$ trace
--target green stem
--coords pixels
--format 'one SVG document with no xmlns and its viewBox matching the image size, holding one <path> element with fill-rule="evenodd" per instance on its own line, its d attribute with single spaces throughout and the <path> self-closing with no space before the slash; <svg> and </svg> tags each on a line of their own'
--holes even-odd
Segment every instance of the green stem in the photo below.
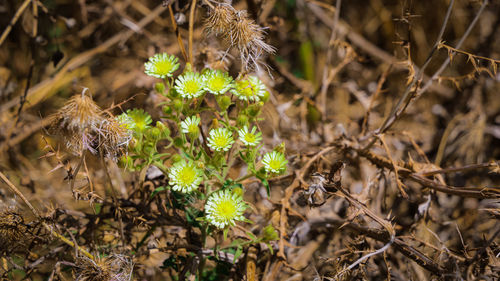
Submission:
<svg viewBox="0 0 500 281">
<path fill-rule="evenodd" d="M 235 182 L 239 183 L 240 182 L 244 180 L 254 176 L 253 174 L 248 174 L 246 175 L 241 177 L 235 180 Z"/>
</svg>

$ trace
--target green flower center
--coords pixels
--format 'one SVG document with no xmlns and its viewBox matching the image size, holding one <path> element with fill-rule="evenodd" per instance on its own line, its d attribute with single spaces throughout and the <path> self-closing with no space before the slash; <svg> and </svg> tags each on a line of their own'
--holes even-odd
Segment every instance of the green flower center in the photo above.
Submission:
<svg viewBox="0 0 500 281">
<path fill-rule="evenodd" d="M 237 206 L 236 206 L 235 202 L 228 200 L 223 200 L 216 205 L 217 207 L 216 211 L 219 216 L 227 220 L 231 219 L 234 217 L 237 210 Z"/>
<path fill-rule="evenodd" d="M 186 185 L 190 185 L 191 184 L 195 181 L 197 174 L 195 170 L 191 167 L 187 166 L 189 167 L 183 167 L 180 171 L 178 175 L 179 180 L 182 184 Z"/>
<path fill-rule="evenodd" d="M 225 77 L 217 76 L 213 76 L 208 82 L 208 88 L 213 91 L 216 92 L 218 92 L 224 89 L 224 87 L 226 84 L 226 79 L 223 78 Z"/>
<path fill-rule="evenodd" d="M 221 148 L 226 146 L 229 142 L 227 137 L 222 135 L 221 136 L 217 136 L 213 138 L 214 142 L 214 145 Z"/>
<path fill-rule="evenodd" d="M 247 97 L 251 97 L 255 95 L 254 94 L 253 88 L 249 81 L 248 80 L 238 81 L 238 92 L 242 95 Z"/>
<path fill-rule="evenodd" d="M 184 91 L 187 93 L 192 94 L 196 94 L 201 88 L 201 87 L 197 81 L 191 80 L 187 80 L 189 81 L 185 81 L 184 86 Z"/>
<path fill-rule="evenodd" d="M 157 73 L 165 75 L 168 75 L 172 70 L 174 66 L 171 61 L 167 60 L 161 60 L 155 64 Z"/>
<path fill-rule="evenodd" d="M 246 142 L 250 143 L 254 143 L 256 140 L 256 136 L 252 134 L 248 133 L 246 134 L 245 134 L 244 138 Z"/>
<path fill-rule="evenodd" d="M 188 127 L 188 132 L 191 134 L 198 134 L 198 126 L 195 124 L 190 124 Z"/>
<path fill-rule="evenodd" d="M 273 159 L 269 161 L 269 167 L 274 170 L 280 170 L 282 165 L 282 161 Z"/>
</svg>

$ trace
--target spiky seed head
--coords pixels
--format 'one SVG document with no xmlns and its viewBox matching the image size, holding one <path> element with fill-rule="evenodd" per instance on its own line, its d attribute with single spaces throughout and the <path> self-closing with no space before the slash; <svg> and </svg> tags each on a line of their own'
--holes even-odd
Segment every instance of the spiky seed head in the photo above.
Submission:
<svg viewBox="0 0 500 281">
<path fill-rule="evenodd" d="M 67 147 L 70 151 L 76 155 L 79 155 L 84 150 L 88 150 L 94 153 L 96 152 L 97 142 L 96 144 L 97 132 L 105 118 L 102 109 L 93 101 L 91 97 L 85 94 L 86 89 L 84 89 L 81 94 L 77 94 L 70 98 L 62 108 L 52 115 L 52 122 L 49 131 L 63 139 Z"/>
<path fill-rule="evenodd" d="M 82 131 L 89 128 L 91 129 L 98 128 L 104 119 L 102 109 L 93 101 L 91 97 L 83 94 L 77 94 L 70 98 L 66 104 L 53 116 L 53 125 L 65 130 L 74 131 Z"/>
<path fill-rule="evenodd" d="M 235 19 L 236 13 L 234 9 L 231 5 L 225 4 L 220 4 L 215 6 L 215 8 L 210 10 L 207 18 L 205 22 L 205 29 L 208 34 L 213 34 L 217 36 L 221 35 L 225 35 L 230 33 L 231 27 Z"/>
<path fill-rule="evenodd" d="M 236 12 L 235 20 L 231 26 L 230 37 L 231 45 L 236 46 L 239 50 L 241 59 L 245 66 L 253 65 L 257 65 L 260 57 L 264 53 L 274 53 L 275 49 L 264 41 L 264 28 L 260 27 L 259 25 L 255 24 L 253 20 L 249 19 L 246 11 L 243 10 Z"/>
<path fill-rule="evenodd" d="M 105 257 L 97 255 L 94 261 L 84 256 L 78 257 L 76 262 L 77 274 L 76 281 L 128 281 L 132 280 L 133 263 L 130 258 L 122 255 L 113 254 Z"/>
<path fill-rule="evenodd" d="M 122 123 L 116 118 L 110 117 L 103 122 L 101 127 L 99 131 L 100 135 L 99 144 L 99 148 L 103 151 L 105 156 L 115 161 L 126 152 L 126 150 L 132 138 L 132 131 L 127 128 L 127 124 Z"/>
</svg>

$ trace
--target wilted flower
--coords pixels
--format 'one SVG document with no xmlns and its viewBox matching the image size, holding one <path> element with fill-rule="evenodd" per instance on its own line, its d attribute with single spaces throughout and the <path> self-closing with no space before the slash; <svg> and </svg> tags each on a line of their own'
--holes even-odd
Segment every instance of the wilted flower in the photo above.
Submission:
<svg viewBox="0 0 500 281">
<path fill-rule="evenodd" d="M 234 142 L 234 140 L 232 136 L 232 134 L 228 129 L 224 128 L 216 128 L 218 129 L 214 129 L 209 132 L 208 142 L 208 146 L 214 150 L 217 151 L 228 151 L 231 147 Z"/>
<path fill-rule="evenodd" d="M 264 167 L 267 172 L 276 173 L 281 173 L 285 171 L 286 169 L 286 165 L 288 162 L 285 157 L 282 153 L 275 151 L 271 151 L 273 152 L 266 153 L 263 158 L 262 161 Z"/>
<path fill-rule="evenodd" d="M 173 190 L 182 192 L 183 193 L 189 193 L 194 190 L 196 190 L 202 181 L 203 177 L 203 172 L 194 165 L 191 161 L 187 162 L 183 159 L 172 166 L 169 173 L 169 183 L 172 187 Z"/>
<path fill-rule="evenodd" d="M 257 127 L 253 127 L 250 132 L 248 126 L 244 126 L 242 129 L 238 130 L 239 138 L 241 142 L 243 142 L 244 145 L 249 146 L 255 146 L 259 144 L 259 143 L 262 139 L 261 134 L 260 132 L 256 132 Z"/>
<path fill-rule="evenodd" d="M 202 76 L 198 73 L 194 72 L 188 72 L 176 78 L 175 84 L 175 88 L 178 93 L 184 98 L 190 99 L 195 98 L 201 96 L 205 92 L 204 87 L 204 80 Z"/>
<path fill-rule="evenodd" d="M 148 62 L 145 63 L 145 72 L 147 75 L 163 79 L 167 77 L 171 77 L 173 73 L 179 68 L 178 58 L 172 55 L 168 55 L 167 53 L 160 53 L 162 54 L 157 54 L 149 58 Z"/>
<path fill-rule="evenodd" d="M 103 151 L 105 156 L 111 159 L 116 161 L 117 158 L 125 154 L 127 147 L 130 142 L 132 138 L 132 131 L 128 129 L 126 124 L 121 123 L 117 118 L 108 118 L 103 122 L 99 131 L 100 133 L 99 148 Z"/>
<path fill-rule="evenodd" d="M 107 256 L 96 255 L 94 260 L 90 259 L 85 256 L 78 257 L 76 261 L 76 281 L 128 281 L 132 280 L 133 262 L 130 257 L 117 254 L 112 254 Z"/>
<path fill-rule="evenodd" d="M 246 219 L 243 215 L 246 208 L 246 204 L 243 201 L 241 196 L 228 190 L 222 190 L 224 191 L 219 191 L 213 194 L 209 197 L 205 206 L 205 211 L 207 220 L 213 225 L 221 229 L 222 229 L 228 226 L 234 226 L 235 221 L 242 221 Z"/>
</svg>

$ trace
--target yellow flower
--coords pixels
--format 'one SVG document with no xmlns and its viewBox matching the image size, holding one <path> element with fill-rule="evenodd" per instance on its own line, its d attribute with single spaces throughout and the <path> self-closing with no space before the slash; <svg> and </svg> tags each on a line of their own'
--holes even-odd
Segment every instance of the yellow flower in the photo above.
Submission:
<svg viewBox="0 0 500 281">
<path fill-rule="evenodd" d="M 202 171 L 197 168 L 191 161 L 187 162 L 185 160 L 181 160 L 173 165 L 169 173 L 169 183 L 172 187 L 173 190 L 182 192 L 183 193 L 189 193 L 194 190 L 198 188 L 202 180 Z"/>
<path fill-rule="evenodd" d="M 149 58 L 148 62 L 145 63 L 145 72 L 147 75 L 163 79 L 167 77 L 171 77 L 173 73 L 179 68 L 178 58 L 172 55 L 168 55 L 167 53 L 160 53 L 162 54 L 157 54 Z"/>
<path fill-rule="evenodd" d="M 264 167 L 267 172 L 277 173 L 281 173 L 285 171 L 286 169 L 286 165 L 288 162 L 285 157 L 282 153 L 275 151 L 271 151 L 273 152 L 267 153 L 265 154 L 262 160 Z"/>
<path fill-rule="evenodd" d="M 243 201 L 242 197 L 225 189 L 224 191 L 219 191 L 211 195 L 207 201 L 205 208 L 206 217 L 211 224 L 221 229 L 222 229 L 228 226 L 234 226 L 235 221 L 241 221 L 246 219 L 243 215 L 246 208 L 246 204 Z"/>
</svg>

